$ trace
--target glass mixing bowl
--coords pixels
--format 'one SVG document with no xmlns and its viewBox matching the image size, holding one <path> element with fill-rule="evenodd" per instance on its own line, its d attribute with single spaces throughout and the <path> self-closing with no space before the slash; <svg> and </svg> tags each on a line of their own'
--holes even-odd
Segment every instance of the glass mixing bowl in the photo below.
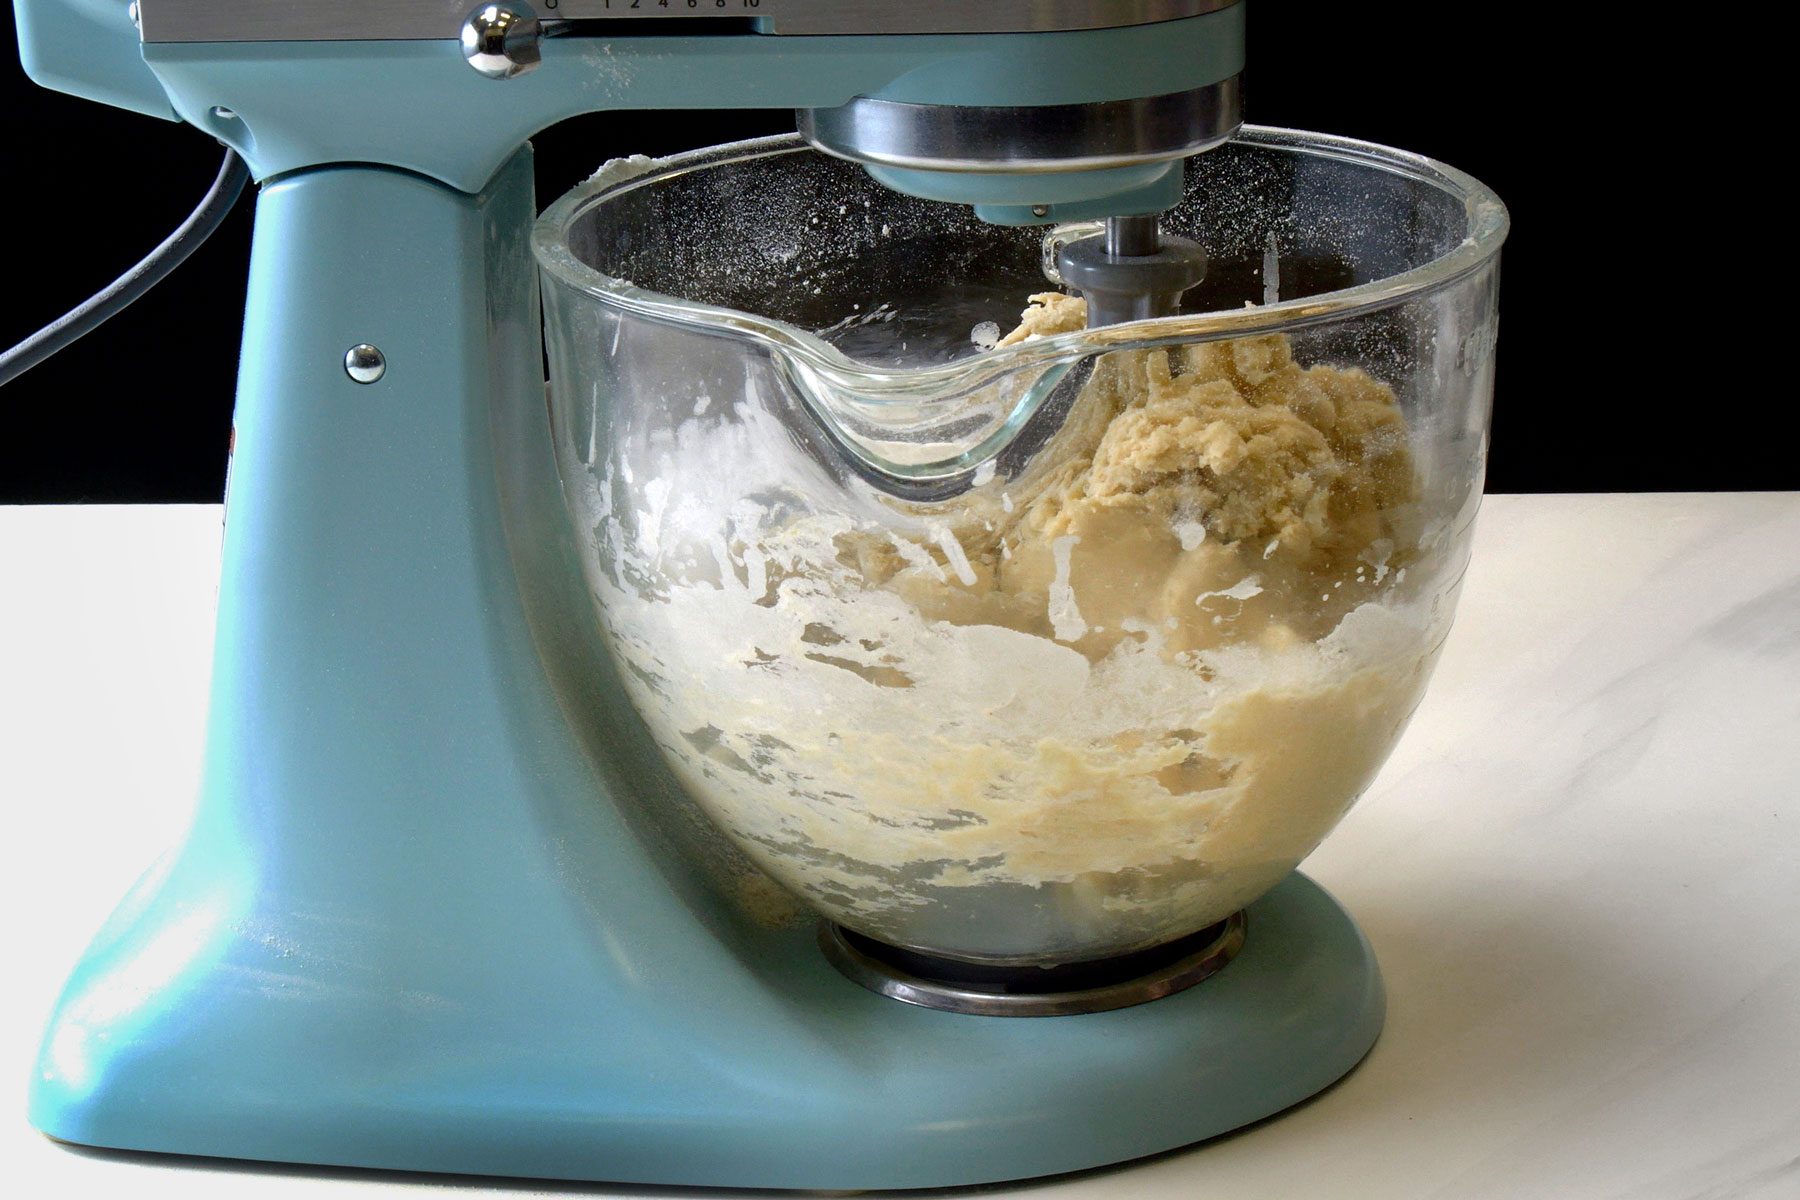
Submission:
<svg viewBox="0 0 1800 1200">
<path fill-rule="evenodd" d="M 1491 392 L 1503 206 L 1474 179 L 1420 157 L 1340 138 L 1249 128 L 1189 165 L 1185 200 L 1163 225 L 1206 246 L 1210 271 L 1175 317 L 1092 330 L 1052 278 L 1055 245 L 1088 229 L 1005 228 L 879 187 L 860 170 L 785 137 L 612 165 L 550 207 L 534 232 L 543 274 L 555 450 L 600 624 L 635 705 L 693 802 L 760 867 L 829 918 L 872 938 L 939 956 L 990 964 L 1065 964 L 1123 954 L 1208 928 L 1272 887 L 1317 845 L 1371 781 L 1416 706 L 1450 622 L 1481 488 Z"/>
</svg>

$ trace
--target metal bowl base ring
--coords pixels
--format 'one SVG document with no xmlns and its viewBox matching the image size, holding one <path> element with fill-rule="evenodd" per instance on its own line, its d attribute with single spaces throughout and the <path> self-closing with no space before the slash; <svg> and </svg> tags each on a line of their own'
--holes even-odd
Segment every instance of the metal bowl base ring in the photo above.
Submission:
<svg viewBox="0 0 1800 1200">
<path fill-rule="evenodd" d="M 1245 943 L 1246 919 L 1241 911 L 1204 930 L 1155 947 L 1112 958 L 1052 967 L 980 965 L 892 946 L 828 922 L 821 925 L 819 941 L 826 958 L 845 976 L 871 991 L 909 1004 L 958 1013 L 994 1016 L 1052 1016 L 1109 1011 L 1157 1000 L 1196 985 L 1228 964 Z"/>
</svg>

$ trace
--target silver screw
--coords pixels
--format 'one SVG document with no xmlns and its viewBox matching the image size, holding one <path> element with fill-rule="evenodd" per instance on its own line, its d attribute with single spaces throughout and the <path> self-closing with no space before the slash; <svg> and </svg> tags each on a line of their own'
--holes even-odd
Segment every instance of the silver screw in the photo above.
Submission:
<svg viewBox="0 0 1800 1200">
<path fill-rule="evenodd" d="M 1048 205 L 1039 204 L 1032 206 L 1031 211 L 1033 216 L 1039 218 L 1044 218 L 1049 215 L 1050 209 Z"/>
<path fill-rule="evenodd" d="M 540 62 L 541 25 L 532 9 L 516 1 L 508 4 L 490 3 L 477 8 L 463 23 L 460 33 L 460 42 L 465 59 L 482 75 L 496 79 L 512 78 L 534 69 Z"/>
<path fill-rule="evenodd" d="M 366 343 L 360 343 L 351 347 L 345 354 L 344 368 L 348 377 L 360 384 L 373 384 L 383 377 L 386 367 L 385 356 L 376 346 Z"/>
</svg>

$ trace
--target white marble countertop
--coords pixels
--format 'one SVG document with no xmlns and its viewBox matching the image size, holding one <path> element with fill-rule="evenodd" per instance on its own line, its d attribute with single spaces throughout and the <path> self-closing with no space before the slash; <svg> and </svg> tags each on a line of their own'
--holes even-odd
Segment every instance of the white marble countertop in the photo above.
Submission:
<svg viewBox="0 0 1800 1200">
<path fill-rule="evenodd" d="M 1381 1042 L 1359 1071 L 1312 1103 L 1244 1133 L 1136 1166 L 1039 1184 L 961 1192 L 1075 1200 L 1183 1198 L 1753 1198 L 1800 1197 L 1800 494 L 1492 497 L 1485 508 L 1456 629 L 1421 712 L 1371 793 L 1307 865 L 1361 920 L 1386 970 L 1391 1010 Z M 0 1076 L 12 1080 L 0 1122 L 0 1156 L 18 1194 L 261 1197 L 312 1191 L 391 1197 L 436 1190 L 693 1198 L 707 1193 L 204 1165 L 193 1161 L 78 1153 L 48 1142 L 25 1125 L 21 1096 L 40 1023 L 83 944 L 132 879 L 183 826 L 202 719 L 219 526 L 216 507 L 0 509 L 0 791 L 10 835 L 0 840 L 0 928 L 13 965 L 0 996 Z"/>
</svg>

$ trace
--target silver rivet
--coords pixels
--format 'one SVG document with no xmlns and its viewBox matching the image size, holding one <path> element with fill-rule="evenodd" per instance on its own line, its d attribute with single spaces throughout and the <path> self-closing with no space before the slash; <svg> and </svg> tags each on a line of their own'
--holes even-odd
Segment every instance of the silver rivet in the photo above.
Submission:
<svg viewBox="0 0 1800 1200">
<path fill-rule="evenodd" d="M 1048 205 L 1032 205 L 1031 212 L 1034 217 L 1040 218 L 1044 218 L 1049 215 L 1050 209 Z"/>
<path fill-rule="evenodd" d="M 508 4 L 490 3 L 477 8 L 463 23 L 460 33 L 460 42 L 465 59 L 480 73 L 490 78 L 507 79 L 526 73 L 540 64 L 541 26 L 533 10 L 516 1 Z"/>
<path fill-rule="evenodd" d="M 344 369 L 351 379 L 361 384 L 373 384 L 383 377 L 386 367 L 385 356 L 375 345 L 360 343 L 351 347 L 345 354 Z"/>
</svg>

